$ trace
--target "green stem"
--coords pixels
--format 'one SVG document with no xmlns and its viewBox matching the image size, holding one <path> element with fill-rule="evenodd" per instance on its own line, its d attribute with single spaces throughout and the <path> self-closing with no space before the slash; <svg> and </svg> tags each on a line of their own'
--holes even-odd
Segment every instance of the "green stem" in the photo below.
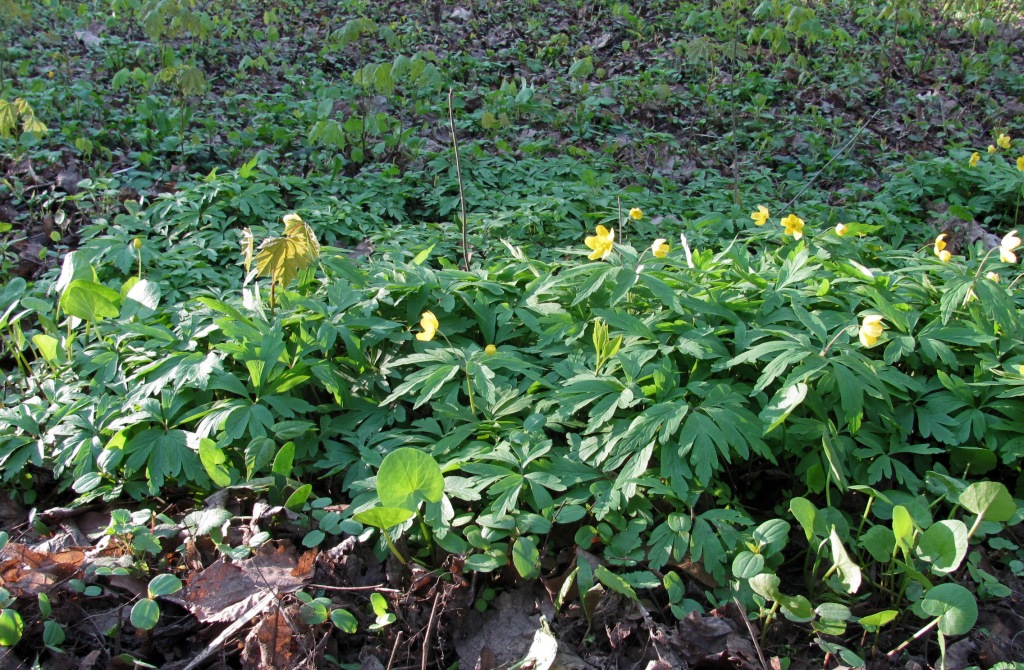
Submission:
<svg viewBox="0 0 1024 670">
<path fill-rule="evenodd" d="M 386 542 L 389 548 L 397 559 L 404 565 L 408 564 L 406 560 L 400 553 L 388 534 L 387 530 L 382 528 L 381 531 L 382 535 Z"/>
<path fill-rule="evenodd" d="M 429 554 L 433 554 L 433 545 L 431 533 L 429 531 L 426 524 L 421 510 L 417 507 L 416 513 L 421 532 L 427 545 Z"/>
</svg>

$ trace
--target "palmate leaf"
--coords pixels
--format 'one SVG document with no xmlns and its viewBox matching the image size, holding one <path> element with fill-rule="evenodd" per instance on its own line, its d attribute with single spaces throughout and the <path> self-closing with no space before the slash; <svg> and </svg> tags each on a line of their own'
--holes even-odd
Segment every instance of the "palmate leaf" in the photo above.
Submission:
<svg viewBox="0 0 1024 670">
<path fill-rule="evenodd" d="M 260 247 L 256 257 L 256 262 L 258 274 L 271 277 L 274 284 L 285 287 L 303 270 L 317 260 L 320 255 L 320 246 L 312 229 L 297 215 L 291 214 L 284 217 L 286 226 L 284 237 L 267 239 Z"/>
</svg>

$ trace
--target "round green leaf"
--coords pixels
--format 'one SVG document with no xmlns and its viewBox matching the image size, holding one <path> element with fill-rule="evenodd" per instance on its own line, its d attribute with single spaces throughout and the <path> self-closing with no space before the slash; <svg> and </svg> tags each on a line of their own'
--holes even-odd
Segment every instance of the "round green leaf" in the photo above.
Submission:
<svg viewBox="0 0 1024 670">
<path fill-rule="evenodd" d="M 427 453 L 410 447 L 402 447 L 387 455 L 382 461 L 377 477 L 377 487 L 378 495 L 384 507 L 395 507 L 415 510 L 421 501 L 438 502 L 442 499 L 444 488 L 444 479 L 440 468 L 435 460 Z"/>
<path fill-rule="evenodd" d="M 133 607 L 130 616 L 130 620 L 133 626 L 140 630 L 150 630 L 155 627 L 159 620 L 160 614 L 159 606 L 154 600 L 146 598 L 139 601 Z"/>
<path fill-rule="evenodd" d="M 303 546 L 310 548 L 316 547 L 323 542 L 327 535 L 321 530 L 317 529 L 311 531 L 305 535 L 302 541 Z"/>
<path fill-rule="evenodd" d="M 15 645 L 21 640 L 24 628 L 23 622 L 19 613 L 12 609 L 3 609 L 0 613 L 0 646 L 9 647 Z"/>
<path fill-rule="evenodd" d="M 356 633 L 358 630 L 358 621 L 354 615 L 344 609 L 335 609 L 330 614 L 330 620 L 337 628 L 346 633 Z"/>
<path fill-rule="evenodd" d="M 940 575 L 950 573 L 958 568 L 965 557 L 968 549 L 968 530 L 965 524 L 958 520 L 941 520 L 929 527 L 919 538 L 916 550 L 920 557 L 931 564 L 932 571 Z"/>
<path fill-rule="evenodd" d="M 748 581 L 753 591 L 767 600 L 772 601 L 778 600 L 781 595 L 779 589 L 781 581 L 777 576 L 769 573 L 762 573 L 748 579 Z"/>
<path fill-rule="evenodd" d="M 921 607 L 924 612 L 930 615 L 940 617 L 937 630 L 946 635 L 961 635 L 969 632 L 976 622 L 978 617 L 978 611 L 976 599 L 970 591 L 958 584 L 946 583 L 933 587 L 926 592 L 921 602 Z"/>
<path fill-rule="evenodd" d="M 1011 519 L 1016 512 L 1016 506 L 1006 487 L 1002 483 L 986 481 L 972 484 L 960 494 L 960 504 L 973 513 L 983 517 L 989 521 L 1001 522 Z"/>
<path fill-rule="evenodd" d="M 355 514 L 352 518 L 360 523 L 377 528 L 384 529 L 390 528 L 401 524 L 413 517 L 415 512 L 409 509 L 392 507 L 377 507 Z"/>
<path fill-rule="evenodd" d="M 524 579 L 531 580 L 536 578 L 540 573 L 540 557 L 536 544 L 533 539 L 527 536 L 521 536 L 514 542 L 512 556 L 514 565 L 519 573 Z"/>
<path fill-rule="evenodd" d="M 170 574 L 161 574 L 154 577 L 149 584 L 148 590 L 150 598 L 169 595 L 178 592 L 182 587 L 182 581 L 177 577 Z"/>
<path fill-rule="evenodd" d="M 324 603 L 315 601 L 300 605 L 300 615 L 303 621 L 308 625 L 317 625 L 322 624 L 328 620 L 328 612 Z"/>
<path fill-rule="evenodd" d="M 732 565 L 732 573 L 735 578 L 740 579 L 749 579 L 761 573 L 765 564 L 765 560 L 763 555 L 754 553 L 750 551 L 742 551 L 734 559 Z"/>
</svg>

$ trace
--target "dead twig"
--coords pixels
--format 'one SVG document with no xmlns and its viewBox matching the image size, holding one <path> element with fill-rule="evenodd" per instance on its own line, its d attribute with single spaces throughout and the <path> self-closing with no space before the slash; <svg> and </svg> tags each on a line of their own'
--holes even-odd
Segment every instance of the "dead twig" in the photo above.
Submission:
<svg viewBox="0 0 1024 670">
<path fill-rule="evenodd" d="M 435 595 L 434 601 L 428 621 L 423 643 L 422 650 L 421 670 L 426 670 L 427 666 L 430 647 L 431 634 L 435 623 L 436 612 L 442 595 L 442 591 L 438 590 Z"/>
<path fill-rule="evenodd" d="M 268 609 L 272 603 L 276 601 L 276 594 L 270 591 L 249 610 L 226 628 L 215 638 L 211 641 L 209 645 L 193 659 L 189 663 L 183 670 L 195 670 L 210 656 L 223 646 L 226 641 L 254 618 Z"/>
<path fill-rule="evenodd" d="M 739 611 L 747 629 L 750 638 L 757 654 L 763 670 L 771 670 L 771 666 L 766 661 L 757 636 L 749 620 L 746 609 L 738 599 L 734 596 L 733 600 Z"/>
</svg>

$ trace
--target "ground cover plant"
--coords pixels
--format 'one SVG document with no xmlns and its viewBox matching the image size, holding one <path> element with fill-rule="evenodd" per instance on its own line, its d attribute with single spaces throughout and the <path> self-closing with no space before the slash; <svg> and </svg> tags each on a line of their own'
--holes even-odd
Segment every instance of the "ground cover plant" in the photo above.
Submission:
<svg viewBox="0 0 1024 670">
<path fill-rule="evenodd" d="M 559 668 L 1019 667 L 1021 630 L 1024 364 L 1020 256 L 1024 217 L 1024 20 L 1013 2 L 527 2 L 525 12 L 491 3 L 118 0 L 0 2 L 0 348 L 0 545 L 0 654 L 10 667 L 528 667 Z"/>
</svg>

